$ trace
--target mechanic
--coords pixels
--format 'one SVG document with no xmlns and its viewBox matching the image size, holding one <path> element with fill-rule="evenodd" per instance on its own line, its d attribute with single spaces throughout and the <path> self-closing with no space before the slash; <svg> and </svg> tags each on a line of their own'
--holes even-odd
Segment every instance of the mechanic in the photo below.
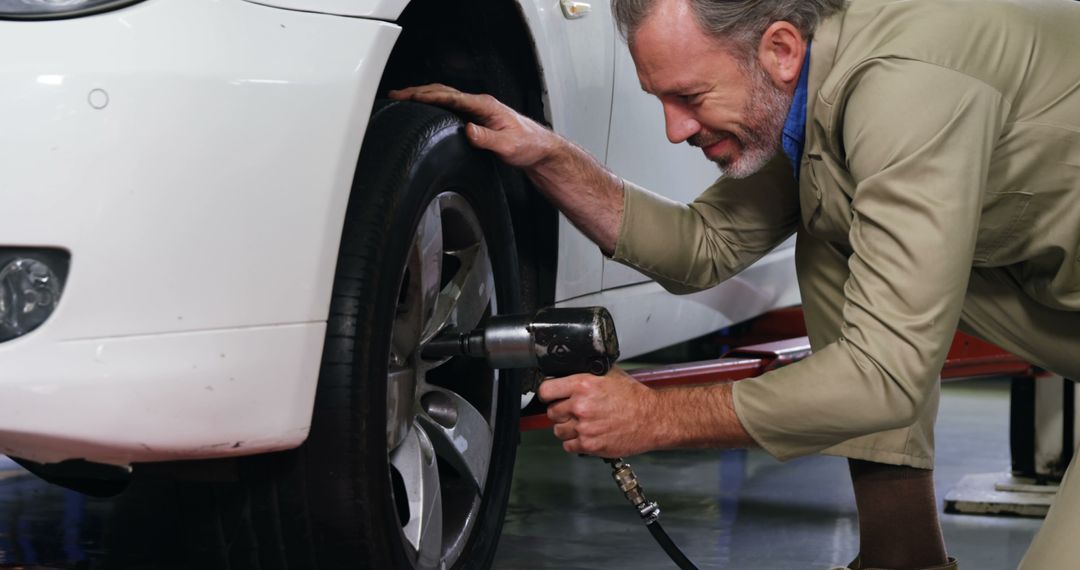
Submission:
<svg viewBox="0 0 1080 570">
<path fill-rule="evenodd" d="M 940 370 L 957 326 L 1069 379 L 1080 376 L 1080 73 L 1072 58 L 1080 51 L 1080 4 L 1067 0 L 983 0 L 612 0 L 614 16 L 630 49 L 643 89 L 661 100 L 669 140 L 698 147 L 723 170 L 721 178 L 690 205 L 671 202 L 619 178 L 581 149 L 485 95 L 469 95 L 438 85 L 409 88 L 391 96 L 451 107 L 474 119 L 465 129 L 471 142 L 526 172 L 533 184 L 610 257 L 643 271 L 675 294 L 711 287 L 750 265 L 793 233 L 797 234 L 796 264 L 813 355 L 799 363 L 736 384 L 651 390 L 616 368 L 605 379 L 582 375 L 547 381 L 539 391 L 566 451 L 614 458 L 663 448 L 760 446 L 780 460 L 820 452 L 848 457 L 859 515 L 860 555 L 849 568 L 957 568 L 943 545 L 933 488 L 933 426 L 938 406 Z M 1080 558 L 1080 483 L 1067 474 L 1053 507 L 1020 567 L 1037 569 L 1073 567 Z"/>
</svg>

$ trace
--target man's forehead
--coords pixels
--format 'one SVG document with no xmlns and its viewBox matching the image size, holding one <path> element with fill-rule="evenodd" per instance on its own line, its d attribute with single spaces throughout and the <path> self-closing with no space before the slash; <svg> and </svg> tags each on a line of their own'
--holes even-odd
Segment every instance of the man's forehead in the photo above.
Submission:
<svg viewBox="0 0 1080 570">
<path fill-rule="evenodd" d="M 695 32 L 702 32 L 689 2 L 685 0 L 656 0 L 628 39 L 632 47 L 640 41 L 650 42 L 656 39 L 666 39 L 670 41 L 676 41 L 686 33 Z"/>
<path fill-rule="evenodd" d="M 692 15 L 680 0 L 662 0 L 641 23 L 630 39 L 629 47 L 636 66 L 641 71 L 655 71 L 669 66 L 675 60 L 700 55 L 703 34 Z"/>
<path fill-rule="evenodd" d="M 734 60 L 727 46 L 704 32 L 683 0 L 661 0 L 657 8 L 644 19 L 632 38 L 629 46 L 642 89 L 646 92 L 657 95 L 693 93 L 702 90 L 716 72 L 735 67 Z"/>
</svg>

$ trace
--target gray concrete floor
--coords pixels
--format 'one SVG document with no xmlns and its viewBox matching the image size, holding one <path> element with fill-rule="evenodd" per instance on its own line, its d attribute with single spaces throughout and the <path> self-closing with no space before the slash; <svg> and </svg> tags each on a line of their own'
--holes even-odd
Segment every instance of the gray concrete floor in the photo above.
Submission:
<svg viewBox="0 0 1080 570">
<path fill-rule="evenodd" d="M 850 561 L 857 549 L 857 523 L 844 459 L 812 457 L 781 464 L 760 452 L 657 452 L 631 460 L 650 497 L 662 505 L 664 529 L 701 569 L 823 569 Z M 610 480 L 610 468 L 598 460 L 565 455 L 549 432 L 524 433 L 509 511 L 495 564 L 497 569 L 530 570 L 557 568 L 564 570 L 673 568 Z M 54 487 L 27 476 L 6 458 L 0 457 L 0 568 L 34 567 L 35 563 L 66 569 L 99 568 L 86 561 L 102 559 L 107 523 L 113 515 L 113 504 Z M 1005 380 L 952 383 L 944 388 L 938 431 L 937 487 L 939 500 L 965 474 L 1001 471 L 1008 469 L 1008 385 Z M 944 515 L 943 522 L 950 553 L 959 558 L 965 570 L 1014 569 L 1042 521 L 1027 519 Z"/>
<path fill-rule="evenodd" d="M 661 504 L 663 525 L 671 537 L 700 568 L 761 569 L 824 569 L 851 561 L 858 548 L 856 513 L 845 460 L 831 457 L 809 457 L 782 464 L 760 451 L 696 451 L 647 454 L 630 460 L 650 498 Z M 510 506 L 494 567 L 509 570 L 561 569 L 566 570 L 673 568 L 611 481 L 608 466 L 596 459 L 567 456 L 549 432 L 523 434 Z M 1008 380 L 981 380 L 947 384 L 944 388 L 937 432 L 936 486 L 939 501 L 966 474 L 1008 470 Z M 992 570 L 1015 569 L 1042 520 L 943 514 L 942 522 L 949 550 L 965 569 Z"/>
</svg>

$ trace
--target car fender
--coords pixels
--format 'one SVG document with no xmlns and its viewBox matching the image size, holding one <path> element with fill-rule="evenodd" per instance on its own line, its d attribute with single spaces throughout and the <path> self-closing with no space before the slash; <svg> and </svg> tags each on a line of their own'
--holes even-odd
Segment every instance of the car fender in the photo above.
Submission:
<svg viewBox="0 0 1080 570">
<path fill-rule="evenodd" d="M 410 0 L 246 0 L 253 3 L 268 6 L 300 11 L 393 21 L 397 19 L 408 4 Z"/>
</svg>

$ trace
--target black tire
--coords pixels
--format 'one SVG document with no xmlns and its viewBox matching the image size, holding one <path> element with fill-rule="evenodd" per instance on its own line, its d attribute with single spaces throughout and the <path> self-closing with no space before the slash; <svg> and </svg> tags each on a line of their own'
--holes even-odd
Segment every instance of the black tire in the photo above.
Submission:
<svg viewBox="0 0 1080 570">
<path fill-rule="evenodd" d="M 479 301 L 445 319 L 453 328 L 473 327 L 497 307 L 498 314 L 524 311 L 514 235 L 494 158 L 469 146 L 460 119 L 443 110 L 412 103 L 381 103 L 369 123 L 347 211 L 339 255 L 310 435 L 298 450 L 241 460 L 234 483 L 176 483 L 188 567 L 193 568 L 307 570 L 456 568 L 479 569 L 490 567 L 502 527 L 517 447 L 522 372 L 493 372 L 482 362 L 459 359 L 423 364 L 414 371 L 411 406 L 396 406 L 416 416 L 404 436 L 390 429 L 390 393 L 402 396 L 389 374 L 418 364 L 419 339 L 433 335 L 434 317 L 410 329 L 409 291 L 415 290 L 410 262 L 419 225 L 437 207 L 442 220 L 439 283 L 440 293 L 481 290 L 455 279 L 484 273 L 495 302 L 481 307 L 486 295 L 468 297 Z M 437 459 L 421 475 L 437 481 L 443 502 L 442 527 L 439 556 L 425 561 L 418 554 L 405 523 L 417 519 L 409 505 L 406 470 L 400 459 L 405 440 Z M 125 502 L 138 504 L 162 487 L 140 478 Z M 475 452 L 487 446 L 486 456 L 448 448 L 457 427 L 473 429 L 460 434 Z M 407 355 L 401 345 L 401 329 L 424 332 Z M 114 555 L 114 567 L 141 567 Z M 490 425 L 490 440 L 478 435 L 481 421 Z M 490 261 L 489 274 L 478 259 Z"/>
<path fill-rule="evenodd" d="M 377 110 L 369 126 L 346 218 L 311 434 L 304 450 L 307 494 L 318 568 L 422 568 L 402 535 L 402 483 L 388 463 L 387 382 L 388 358 L 392 352 L 391 327 L 410 274 L 406 267 L 409 248 L 426 209 L 442 194 L 449 191 L 476 215 L 489 251 L 499 313 L 523 311 L 513 233 L 493 158 L 468 146 L 461 121 L 445 111 L 412 103 L 389 103 Z M 475 388 L 493 373 L 480 362 L 455 359 L 430 372 L 427 380 L 465 397 L 481 412 L 495 408 L 489 468 L 477 515 L 459 553 L 451 557 L 447 568 L 487 568 L 493 556 L 506 506 L 518 439 L 517 422 L 520 403 L 519 373 L 501 373 L 493 401 Z M 455 489 L 465 494 L 466 480 L 440 455 L 440 474 L 462 478 L 443 483 L 448 499 L 457 500 Z M 444 524 L 463 523 L 448 515 Z M 460 327 L 473 327 L 479 322 L 467 322 Z"/>
</svg>

